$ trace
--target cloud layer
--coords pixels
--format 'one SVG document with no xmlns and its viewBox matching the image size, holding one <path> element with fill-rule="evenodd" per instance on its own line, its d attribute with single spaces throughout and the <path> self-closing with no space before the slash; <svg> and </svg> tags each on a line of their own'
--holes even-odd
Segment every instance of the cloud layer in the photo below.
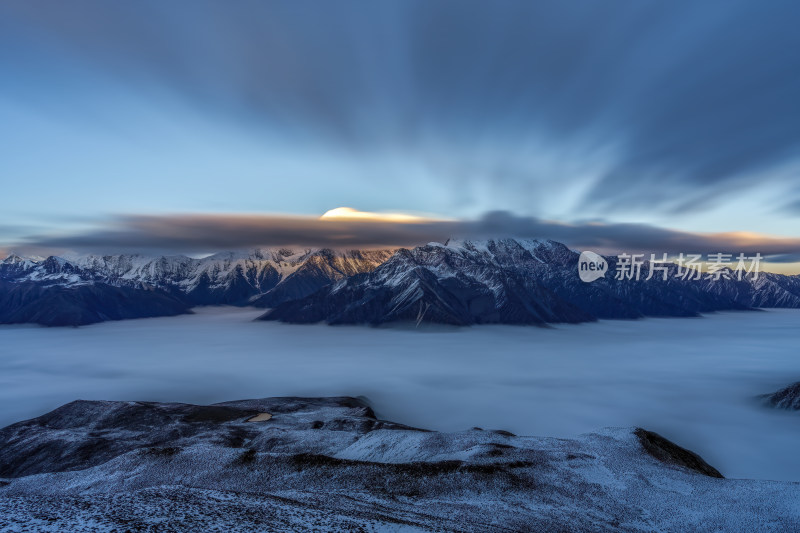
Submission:
<svg viewBox="0 0 800 533">
<path fill-rule="evenodd" d="M 351 201 L 374 208 L 420 209 L 456 216 L 498 209 L 565 219 L 634 212 L 649 216 L 693 213 L 744 197 L 754 189 L 776 188 L 775 211 L 800 200 L 797 164 L 800 151 L 800 34 L 797 30 L 800 3 L 790 0 L 755 2 L 750 0 L 668 1 L 648 0 L 499 2 L 406 0 L 317 2 L 293 1 L 219 3 L 212 1 L 77 2 L 8 0 L 0 5 L 0 58 L 6 82 L 0 96 L 39 110 L 69 114 L 77 99 L 90 110 L 79 119 L 117 128 L 115 113 L 98 106 L 128 91 L 153 105 L 154 112 L 175 112 L 176 102 L 215 121 L 282 140 L 306 154 L 302 179 L 276 184 L 293 207 L 306 195 L 338 190 Z M 338 173 L 319 161 L 323 152 L 348 161 L 349 170 Z M 209 203 L 215 196 L 183 187 L 172 200 L 192 195 Z M 247 191 L 259 185 L 230 174 L 225 179 Z M 170 161 L 161 162 L 152 172 L 155 185 Z M 207 155 L 195 153 L 199 173 Z M 67 177 L 75 181 L 86 180 L 85 173 Z M 295 212 L 319 211 L 317 204 Z"/>
<path fill-rule="evenodd" d="M 486 238 L 509 237 L 551 239 L 565 243 L 576 249 L 589 249 L 602 252 L 713 253 L 717 252 L 774 255 L 784 255 L 787 261 L 800 252 L 800 239 L 736 233 L 703 234 L 684 232 L 641 224 L 588 223 L 565 224 L 497 211 L 472 220 L 449 220 L 421 219 L 417 222 L 400 222 L 362 217 L 342 219 L 271 215 L 232 215 L 208 214 L 157 216 L 129 216 L 116 219 L 100 229 L 67 236 L 31 238 L 21 244 L 20 249 L 61 249 L 104 253 L 117 252 L 198 253 L 266 246 L 301 246 L 342 248 L 396 246 L 415 246 L 432 241 L 443 242 L 450 238 Z"/>
</svg>

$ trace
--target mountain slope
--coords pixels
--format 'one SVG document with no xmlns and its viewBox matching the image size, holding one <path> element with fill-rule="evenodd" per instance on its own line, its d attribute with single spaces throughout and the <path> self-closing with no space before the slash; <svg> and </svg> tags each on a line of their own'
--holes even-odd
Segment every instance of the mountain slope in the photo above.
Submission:
<svg viewBox="0 0 800 533">
<path fill-rule="evenodd" d="M 615 280 L 616 258 L 608 257 L 609 271 L 604 278 L 591 283 L 582 282 L 577 275 L 579 254 L 554 241 L 500 239 L 484 241 L 454 241 L 445 245 L 434 243 L 408 250 L 401 250 L 372 272 L 345 279 L 300 299 L 286 302 L 265 313 L 263 319 L 302 323 L 324 321 L 332 324 L 353 323 L 378 324 L 400 320 L 429 321 L 460 325 L 489 323 L 528 324 L 552 322 L 578 322 L 599 319 L 638 318 L 648 316 L 691 316 L 721 310 L 742 310 L 757 307 L 800 307 L 797 277 L 763 274 L 757 280 L 688 280 L 677 277 L 677 265 L 668 265 L 666 280 L 657 269 L 649 277 L 651 265 L 644 264 L 640 280 Z"/>
<path fill-rule="evenodd" d="M 764 398 L 769 405 L 775 407 L 790 410 L 800 410 L 800 382 L 795 382 L 788 386 L 773 393 L 764 396 Z"/>
<path fill-rule="evenodd" d="M 332 324 L 343 323 L 369 323 L 376 324 L 398 320 L 424 320 L 449 324 L 496 323 L 537 324 L 535 323 L 591 320 L 591 316 L 560 299 L 530 277 L 520 276 L 490 261 L 470 261 L 459 255 L 448 253 L 447 248 L 435 244 L 408 250 L 401 250 L 372 273 L 355 276 L 324 288 L 308 297 L 283 304 L 265 315 L 272 318 L 291 316 L 293 321 L 310 322 L 325 320 Z"/>
<path fill-rule="evenodd" d="M 36 261 L 12 256 L 0 263 L 0 282 L 64 288 L 96 284 L 136 291 L 152 291 L 142 295 L 141 314 L 148 299 L 153 301 L 153 314 L 173 313 L 169 305 L 160 310 L 152 289 L 190 305 L 249 305 L 270 308 L 263 319 L 302 323 L 325 321 L 332 324 L 355 323 L 379 324 L 396 321 L 426 321 L 459 325 L 494 323 L 525 324 L 635 318 L 650 316 L 693 316 L 714 311 L 775 307 L 800 308 L 800 277 L 762 273 L 755 279 L 688 280 L 677 277 L 677 265 L 668 265 L 666 280 L 645 262 L 640 280 L 615 280 L 616 258 L 608 256 L 609 270 L 604 278 L 586 284 L 577 275 L 579 254 L 554 241 L 499 239 L 482 241 L 454 241 L 444 244 L 433 243 L 411 249 L 334 251 L 326 250 L 259 249 L 246 252 L 226 252 L 199 259 L 182 256 L 149 257 L 137 255 L 52 257 Z M 105 316 L 124 316 L 99 306 L 103 298 L 87 299 L 73 295 L 70 313 L 82 315 L 81 302 L 98 302 L 85 312 L 95 321 Z M 88 288 L 74 291 L 89 294 Z M 32 316 L 30 310 L 18 317 Z"/>
<path fill-rule="evenodd" d="M 296 250 L 283 249 L 220 253 L 201 259 L 180 256 L 153 257 L 138 255 L 51 257 L 41 260 L 31 260 L 12 255 L 0 263 L 0 298 L 0 323 L 37 323 L 47 325 L 80 325 L 103 321 L 148 316 L 166 316 L 184 312 L 193 305 L 254 305 L 267 306 L 309 294 L 334 281 L 359 272 L 371 271 L 392 255 L 388 250 L 364 251 Z"/>
<path fill-rule="evenodd" d="M 111 320 L 177 315 L 189 312 L 190 305 L 184 300 L 157 289 L 135 289 L 127 287 L 116 287 L 101 283 L 96 283 L 67 286 L 52 285 L 48 286 L 29 282 L 17 283 L 0 282 L 0 323 L 7 324 L 33 323 L 48 326 L 81 326 Z"/>
<path fill-rule="evenodd" d="M 40 417 L 0 429 L 0 530 L 113 531 L 488 531 L 694 531 L 710 529 L 729 531 L 797 531 L 800 525 L 797 504 L 800 488 L 796 483 L 727 479 L 695 454 L 654 433 L 634 428 L 609 429 L 568 439 L 516 436 L 507 432 L 475 429 L 451 433 L 420 430 L 377 418 L 371 408 L 355 398 L 264 398 L 204 406 L 172 403 L 75 401 Z M 260 412 L 273 415 L 257 422 L 248 420 Z"/>
<path fill-rule="evenodd" d="M 392 256 L 393 250 L 353 250 L 342 252 L 338 252 L 328 249 L 324 249 L 310 254 L 300 266 L 265 293 L 250 300 L 249 304 L 258 307 L 272 307 L 287 301 L 299 299 L 314 293 L 321 288 L 333 282 L 361 273 L 370 272 L 382 264 Z"/>
</svg>

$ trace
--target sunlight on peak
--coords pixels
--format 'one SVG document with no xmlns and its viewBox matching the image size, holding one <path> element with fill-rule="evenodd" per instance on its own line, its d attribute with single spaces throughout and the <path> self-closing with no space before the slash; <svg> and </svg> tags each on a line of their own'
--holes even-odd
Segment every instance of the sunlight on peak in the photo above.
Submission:
<svg viewBox="0 0 800 533">
<path fill-rule="evenodd" d="M 328 211 L 321 216 L 320 219 L 331 220 L 329 219 L 352 220 L 365 220 L 395 222 L 419 222 L 425 220 L 424 218 L 412 215 L 400 213 L 380 213 L 359 211 L 349 207 L 340 207 Z"/>
</svg>

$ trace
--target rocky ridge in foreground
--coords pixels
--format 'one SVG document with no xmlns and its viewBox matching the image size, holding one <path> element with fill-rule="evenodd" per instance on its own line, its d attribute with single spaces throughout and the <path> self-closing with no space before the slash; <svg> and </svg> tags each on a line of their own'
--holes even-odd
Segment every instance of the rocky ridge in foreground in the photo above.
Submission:
<svg viewBox="0 0 800 533">
<path fill-rule="evenodd" d="M 644 429 L 609 429 L 571 439 L 521 437 L 502 431 L 474 429 L 455 433 L 425 431 L 378 419 L 368 405 L 354 398 L 268 398 L 203 406 L 142 402 L 73 402 L 43 416 L 0 429 L 0 530 L 75 531 L 343 531 L 520 531 L 543 530 L 580 531 L 685 531 L 690 530 L 783 531 L 800 529 L 800 486 L 793 483 L 726 479 L 697 455 Z"/>
</svg>

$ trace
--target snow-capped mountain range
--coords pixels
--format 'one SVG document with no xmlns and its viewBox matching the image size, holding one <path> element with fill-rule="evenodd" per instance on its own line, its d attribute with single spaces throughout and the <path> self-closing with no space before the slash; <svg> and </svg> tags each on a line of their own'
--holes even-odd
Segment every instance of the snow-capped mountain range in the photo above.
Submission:
<svg viewBox="0 0 800 533">
<path fill-rule="evenodd" d="M 305 271 L 315 268 L 315 272 L 331 280 L 337 280 L 353 274 L 373 269 L 389 258 L 392 252 L 387 250 L 335 252 L 331 250 L 297 250 L 283 248 L 279 249 L 257 249 L 247 252 L 223 252 L 199 259 L 182 256 L 109 255 L 105 256 L 91 255 L 58 257 L 52 256 L 40 261 L 25 259 L 12 255 L 0 264 L 0 279 L 16 282 L 35 282 L 47 285 L 73 286 L 100 282 L 112 285 L 138 288 L 146 285 L 166 289 L 178 289 L 197 303 L 211 303 L 242 304 L 252 296 L 263 294 L 292 277 L 298 270 Z"/>
<path fill-rule="evenodd" d="M 459 325 L 482 323 L 530 324 L 554 322 L 580 322 L 603 318 L 638 318 L 646 316 L 695 316 L 699 313 L 760 307 L 800 307 L 800 277 L 762 273 L 755 279 L 688 280 L 677 277 L 677 265 L 668 265 L 666 281 L 658 271 L 647 281 L 650 265 L 645 263 L 640 280 L 616 280 L 612 273 L 590 284 L 580 281 L 577 270 L 579 254 L 554 241 L 499 239 L 484 241 L 455 241 L 444 244 L 433 243 L 409 250 L 401 249 L 374 271 L 343 279 L 303 298 L 284 302 L 265 314 L 264 319 L 292 322 L 365 323 L 377 324 L 401 320 L 438 322 Z M 611 273 L 616 269 L 616 258 L 606 257 Z"/>
<path fill-rule="evenodd" d="M 378 324 L 395 321 L 436 322 L 460 325 L 483 323 L 533 324 L 555 322 L 580 322 L 603 318 L 637 318 L 647 316 L 693 316 L 705 312 L 762 307 L 800 307 L 800 277 L 761 272 L 756 279 L 686 280 L 676 276 L 677 265 L 669 265 L 666 281 L 657 273 L 647 281 L 650 266 L 645 263 L 641 280 L 616 280 L 612 274 L 589 284 L 580 280 L 577 273 L 578 253 L 559 243 L 545 240 L 494 239 L 481 241 L 453 241 L 397 250 L 259 249 L 243 252 L 226 252 L 199 259 L 184 256 L 92 255 L 30 259 L 12 255 L 0 263 L 0 323 L 32 322 L 50 325 L 77 325 L 112 319 L 179 314 L 196 305 L 249 305 L 270 308 L 263 319 L 303 323 L 317 322 Z M 616 258 L 606 257 L 611 273 L 616 268 Z"/>
<path fill-rule="evenodd" d="M 0 263 L 0 323 L 36 322 L 51 325 L 75 325 L 127 317 L 106 313 L 101 302 L 92 303 L 85 300 L 86 293 L 95 293 L 102 300 L 102 293 L 112 296 L 122 293 L 131 299 L 131 306 L 141 308 L 135 316 L 159 316 L 185 312 L 193 305 L 245 305 L 270 306 L 289 299 L 303 297 L 332 282 L 357 273 L 370 271 L 392 256 L 392 250 L 364 250 L 336 251 L 325 249 L 309 249 L 297 250 L 281 248 L 221 253 L 199 259 L 184 256 L 96 255 L 57 257 L 52 256 L 42 260 L 27 259 L 12 255 Z M 91 307 L 92 313 L 75 313 L 75 321 L 55 311 L 64 307 Z M 169 309 L 147 311 L 147 306 L 157 300 L 170 303 Z M 50 301 L 57 294 L 57 302 Z"/>
</svg>

